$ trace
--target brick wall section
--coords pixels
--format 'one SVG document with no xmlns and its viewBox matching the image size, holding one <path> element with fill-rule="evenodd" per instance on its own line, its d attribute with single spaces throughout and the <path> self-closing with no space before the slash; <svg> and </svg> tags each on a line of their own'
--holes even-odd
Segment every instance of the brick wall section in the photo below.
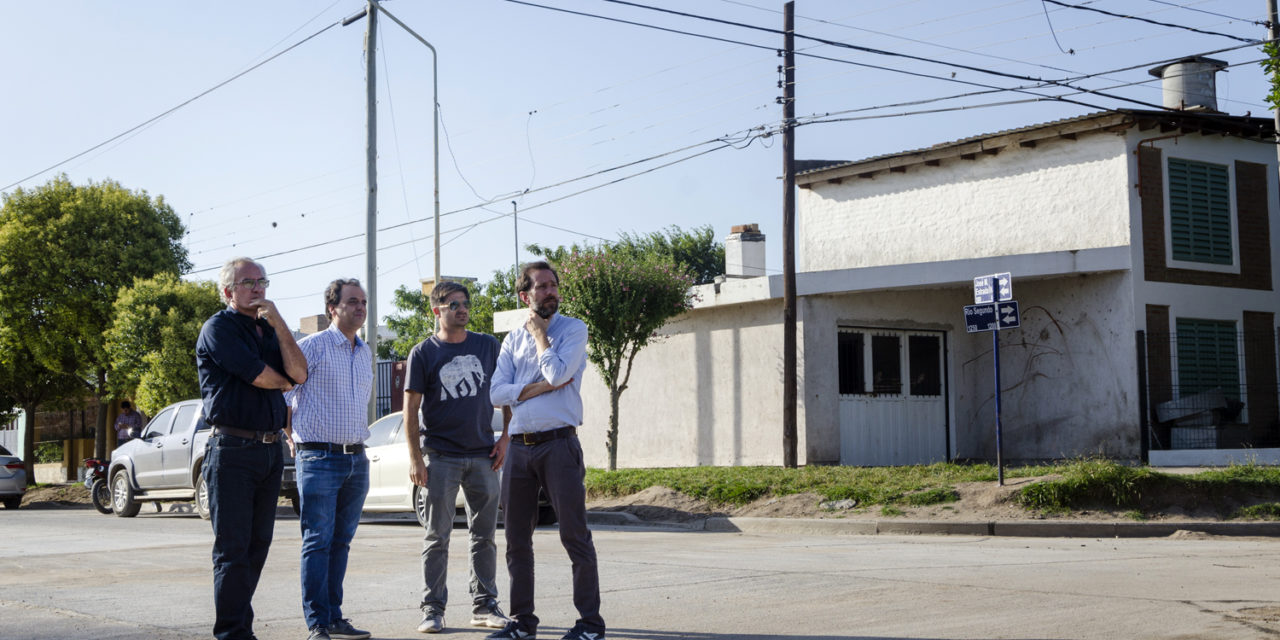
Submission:
<svg viewBox="0 0 1280 640">
<path fill-rule="evenodd" d="M 1144 276 L 1147 281 L 1264 290 L 1272 290 L 1270 241 L 1266 165 L 1241 161 L 1235 163 L 1237 212 L 1236 246 L 1240 267 L 1240 274 L 1225 273 L 1168 267 L 1165 248 L 1165 212 L 1162 151 L 1154 148 L 1139 147 L 1138 162 L 1141 206 Z"/>
<path fill-rule="evenodd" d="M 1171 388 L 1172 387 L 1170 341 L 1170 307 L 1166 305 L 1155 305 L 1147 304 L 1146 308 L 1147 366 L 1149 397 L 1149 403 L 1152 408 L 1152 419 L 1154 423 L 1154 408 L 1157 404 L 1172 399 Z"/>
<path fill-rule="evenodd" d="M 1163 281 L 1166 269 L 1166 264 L 1163 187 L 1163 170 L 1162 153 L 1160 149 L 1140 146 L 1138 151 L 1139 191 L 1141 206 L 1144 276 L 1146 281 Z M 1150 307 L 1148 307 L 1148 331 L 1167 331 L 1167 313 L 1165 324 L 1154 327 L 1150 322 Z"/>
<path fill-rule="evenodd" d="M 1251 436 L 1274 436 L 1276 424 L 1280 421 L 1280 406 L 1277 388 L 1275 314 L 1270 312 L 1243 311 L 1243 329 L 1245 337 L 1245 367 L 1247 408 Z"/>
<path fill-rule="evenodd" d="M 1242 288 L 1272 290 L 1271 238 L 1268 212 L 1267 165 L 1237 160 L 1236 165 L 1236 180 L 1238 235 L 1238 250 L 1240 255 Z"/>
</svg>

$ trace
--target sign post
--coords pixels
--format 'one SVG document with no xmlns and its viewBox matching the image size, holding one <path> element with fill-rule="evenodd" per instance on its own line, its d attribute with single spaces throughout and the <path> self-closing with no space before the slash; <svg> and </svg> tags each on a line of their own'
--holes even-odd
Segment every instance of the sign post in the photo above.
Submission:
<svg viewBox="0 0 1280 640">
<path fill-rule="evenodd" d="M 1004 471 L 1002 450 L 1001 396 L 999 345 L 999 331 L 1020 326 L 1020 320 L 1018 303 L 1012 299 L 1012 278 L 1010 272 L 974 277 L 974 304 L 964 306 L 966 330 L 970 333 L 992 331 L 993 346 L 996 453 L 999 485 L 1004 486 Z"/>
</svg>

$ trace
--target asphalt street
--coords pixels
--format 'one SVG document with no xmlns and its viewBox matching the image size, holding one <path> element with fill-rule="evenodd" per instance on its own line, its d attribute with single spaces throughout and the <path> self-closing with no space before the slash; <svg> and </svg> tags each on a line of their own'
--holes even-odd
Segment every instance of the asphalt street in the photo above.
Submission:
<svg viewBox="0 0 1280 640">
<path fill-rule="evenodd" d="M 1027 640 L 1113 638 L 1248 639 L 1280 636 L 1280 540 L 1269 538 L 1182 536 L 1159 538 L 1074 538 L 902 535 L 817 535 L 794 532 L 716 532 L 594 525 L 601 566 L 603 609 L 612 639 L 691 638 L 698 640 L 799 638 L 912 639 L 1010 638 Z M 211 534 L 208 523 L 189 513 L 155 513 L 146 505 L 141 516 L 126 520 L 80 508 L 0 510 L 0 639 L 208 639 L 212 621 Z M 367 519 L 356 534 L 347 582 L 345 613 L 377 638 L 418 639 L 421 529 L 407 517 Z M 298 585 L 298 520 L 282 516 L 256 601 L 256 632 L 262 640 L 305 639 Z M 573 623 L 568 564 L 553 526 L 537 532 L 539 638 L 556 639 Z M 455 529 L 449 579 L 452 601 L 443 638 L 481 639 L 488 632 L 463 626 L 467 620 L 466 531 Z M 507 578 L 499 569 L 502 604 L 506 604 Z"/>
</svg>

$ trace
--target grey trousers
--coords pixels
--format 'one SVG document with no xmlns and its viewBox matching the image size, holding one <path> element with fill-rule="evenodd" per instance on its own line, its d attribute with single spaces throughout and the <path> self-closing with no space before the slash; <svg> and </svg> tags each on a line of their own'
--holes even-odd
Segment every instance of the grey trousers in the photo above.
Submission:
<svg viewBox="0 0 1280 640">
<path fill-rule="evenodd" d="M 520 444 L 513 438 L 508 450 L 501 483 L 501 493 L 505 519 L 506 557 L 511 582 L 510 615 L 526 632 L 536 632 L 539 620 L 534 613 L 534 557 L 532 535 L 538 519 L 538 489 L 544 490 L 558 516 L 560 540 L 571 561 L 574 605 L 580 615 L 576 622 L 590 632 L 605 633 L 605 623 L 600 614 L 600 595 L 596 552 L 586 520 L 583 455 L 578 437 L 570 436 L 531 446 Z"/>
<path fill-rule="evenodd" d="M 491 469 L 492 461 L 487 457 L 458 457 L 441 455 L 428 448 L 425 452 L 428 475 L 427 490 L 428 520 L 422 554 L 422 564 L 424 585 L 420 608 L 443 615 L 448 598 L 447 583 L 448 551 L 456 508 L 456 497 L 460 487 L 464 494 L 470 537 L 469 553 L 470 563 L 470 579 L 469 584 L 473 613 L 486 611 L 497 602 L 496 574 L 496 547 L 495 540 L 498 504 L 498 472 Z"/>
</svg>

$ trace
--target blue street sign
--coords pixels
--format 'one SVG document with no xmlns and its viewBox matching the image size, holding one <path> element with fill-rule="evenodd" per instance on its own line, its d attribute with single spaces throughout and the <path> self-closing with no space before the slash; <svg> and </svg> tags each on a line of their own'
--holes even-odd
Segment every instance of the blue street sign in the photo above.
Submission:
<svg viewBox="0 0 1280 640">
<path fill-rule="evenodd" d="M 998 320 L 998 329 L 1006 329 L 1020 326 L 1020 319 L 1018 302 L 1011 300 L 995 304 Z"/>
<path fill-rule="evenodd" d="M 991 304 L 976 304 L 974 305 L 968 305 L 964 307 L 966 329 L 970 333 L 988 331 L 992 331 L 997 329 L 997 319 L 995 305 Z"/>
<path fill-rule="evenodd" d="M 1012 278 L 1009 272 L 995 274 L 991 276 L 995 281 L 995 301 L 1000 302 L 1008 301 L 1012 300 Z"/>
<path fill-rule="evenodd" d="M 995 301 L 994 280 L 994 276 L 988 275 L 973 278 L 974 288 L 974 302 L 979 305 L 991 303 Z"/>
</svg>

